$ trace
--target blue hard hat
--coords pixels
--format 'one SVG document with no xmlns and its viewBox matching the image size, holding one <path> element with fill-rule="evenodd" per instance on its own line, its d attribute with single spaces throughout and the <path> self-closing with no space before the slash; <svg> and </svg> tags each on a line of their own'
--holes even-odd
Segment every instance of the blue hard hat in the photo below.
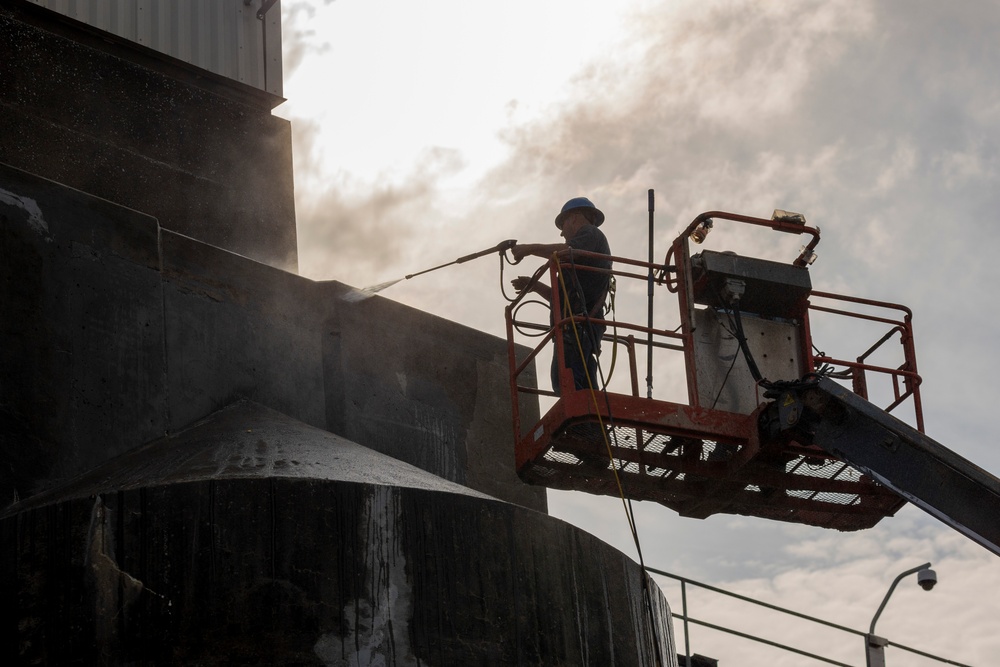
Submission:
<svg viewBox="0 0 1000 667">
<path fill-rule="evenodd" d="M 560 213 L 555 219 L 555 224 L 557 228 L 562 229 L 562 224 L 568 213 L 582 209 L 589 209 L 588 217 L 593 225 L 599 226 L 604 222 L 605 216 L 587 197 L 576 197 L 566 202 L 562 208 Z"/>
</svg>

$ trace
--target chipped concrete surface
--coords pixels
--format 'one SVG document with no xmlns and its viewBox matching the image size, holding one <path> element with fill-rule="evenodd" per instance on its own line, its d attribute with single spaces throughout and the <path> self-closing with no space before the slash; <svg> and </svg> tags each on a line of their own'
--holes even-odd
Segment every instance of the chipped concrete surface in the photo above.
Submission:
<svg viewBox="0 0 1000 667">
<path fill-rule="evenodd" d="M 48 225 L 36 201 L 28 197 L 19 195 L 4 189 L 0 187 L 0 205 L 5 205 L 14 207 L 22 210 L 26 216 L 26 222 L 32 230 L 50 240 Z"/>
</svg>

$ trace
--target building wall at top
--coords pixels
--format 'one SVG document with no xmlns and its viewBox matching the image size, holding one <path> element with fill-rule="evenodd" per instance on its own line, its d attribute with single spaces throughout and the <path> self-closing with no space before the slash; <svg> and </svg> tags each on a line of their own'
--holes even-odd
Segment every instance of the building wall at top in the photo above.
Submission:
<svg viewBox="0 0 1000 667">
<path fill-rule="evenodd" d="M 263 2 L 259 0 L 28 0 L 50 10 L 195 66 L 276 95 L 282 96 L 281 11 L 280 1 L 269 8 L 262 20 L 256 16 Z"/>
<path fill-rule="evenodd" d="M 0 0 L 0 161 L 156 218 L 162 227 L 276 267 L 297 271 L 297 254 L 290 126 L 287 120 L 271 115 L 278 97 L 239 82 L 196 69 L 121 40 L 108 39 L 77 22 L 23 0 Z"/>
</svg>

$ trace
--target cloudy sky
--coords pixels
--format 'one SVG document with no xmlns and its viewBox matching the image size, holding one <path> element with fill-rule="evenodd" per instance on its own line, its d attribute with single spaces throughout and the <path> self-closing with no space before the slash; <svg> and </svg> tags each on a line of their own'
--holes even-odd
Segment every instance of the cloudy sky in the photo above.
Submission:
<svg viewBox="0 0 1000 667">
<path fill-rule="evenodd" d="M 486 4 L 459 0 L 287 2 L 283 6 L 286 103 L 276 112 L 292 121 L 301 274 L 363 287 L 389 281 L 516 237 L 522 241 L 558 241 L 552 218 L 568 197 L 589 195 L 608 216 L 604 228 L 616 255 L 646 258 L 648 188 L 656 190 L 656 258 L 680 230 L 700 211 L 719 209 L 767 218 L 776 207 L 801 212 L 824 233 L 811 274 L 815 288 L 905 304 L 913 308 L 928 435 L 994 474 L 1000 474 L 1000 454 L 993 427 L 997 289 L 1000 284 L 1000 84 L 1000 4 L 985 1 L 879 0 L 776 1 L 722 0 L 517 0 Z M 941 582 L 931 594 L 904 580 L 878 623 L 878 633 L 897 642 L 969 664 L 994 665 L 1000 649 L 1000 559 L 911 506 L 869 531 L 847 534 L 747 518 L 682 519 L 663 507 L 640 502 L 635 509 L 646 564 L 864 631 L 895 574 L 929 560 Z M 381 296 L 502 336 L 504 305 L 493 257 L 445 269 L 391 286 Z M 793 628 L 783 618 L 690 591 L 691 615 L 752 632 L 851 664 L 864 664 L 861 638 Z M 620 500 L 553 491 L 550 511 L 634 555 Z M 695 628 L 692 649 L 722 660 L 721 664 L 820 665 L 767 647 L 759 649 Z M 799 242 L 718 229 L 709 240 L 746 254 L 792 260 Z M 889 648 L 890 665 L 939 664 Z M 681 610 L 677 586 L 661 579 L 671 606 Z"/>
</svg>

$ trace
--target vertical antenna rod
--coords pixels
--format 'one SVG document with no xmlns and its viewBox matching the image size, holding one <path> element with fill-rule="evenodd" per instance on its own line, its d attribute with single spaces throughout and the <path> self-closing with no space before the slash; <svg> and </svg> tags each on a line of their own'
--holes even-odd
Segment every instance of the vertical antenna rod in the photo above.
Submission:
<svg viewBox="0 0 1000 667">
<path fill-rule="evenodd" d="M 648 189 L 648 198 L 649 227 L 648 234 L 648 261 L 649 267 L 647 293 L 647 372 L 646 380 L 647 384 L 647 398 L 652 398 L 652 365 L 653 343 L 652 337 L 653 319 L 653 308 L 654 274 L 653 268 L 654 254 L 654 189 Z"/>
</svg>

